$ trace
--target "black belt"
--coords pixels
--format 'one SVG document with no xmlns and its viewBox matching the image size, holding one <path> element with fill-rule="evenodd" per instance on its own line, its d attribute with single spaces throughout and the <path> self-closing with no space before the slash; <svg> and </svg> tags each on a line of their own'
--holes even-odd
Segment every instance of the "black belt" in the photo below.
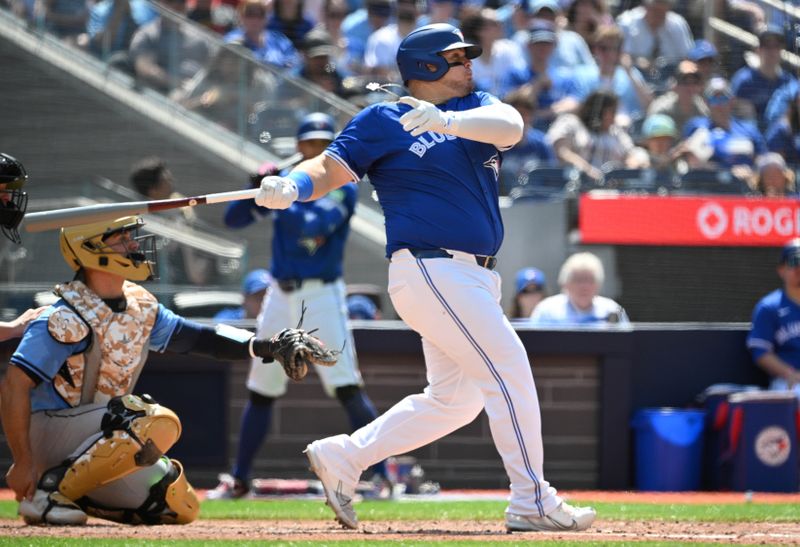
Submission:
<svg viewBox="0 0 800 547">
<path fill-rule="evenodd" d="M 408 249 L 413 256 L 417 258 L 453 258 L 453 255 L 443 249 Z M 494 270 L 497 264 L 497 260 L 495 256 L 473 255 L 477 264 L 480 266 L 489 270 Z"/>
<path fill-rule="evenodd" d="M 324 285 L 333 281 L 317 278 L 309 278 L 307 279 L 289 279 L 277 280 L 277 284 L 282 291 L 286 293 L 290 293 L 300 289 L 303 286 L 304 282 L 311 281 L 321 281 Z"/>
</svg>

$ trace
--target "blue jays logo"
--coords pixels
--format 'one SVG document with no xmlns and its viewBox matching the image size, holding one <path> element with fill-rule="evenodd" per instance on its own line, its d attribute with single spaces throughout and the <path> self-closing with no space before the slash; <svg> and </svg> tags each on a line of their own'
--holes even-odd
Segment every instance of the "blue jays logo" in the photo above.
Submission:
<svg viewBox="0 0 800 547">
<path fill-rule="evenodd" d="M 492 170 L 495 176 L 495 180 L 499 180 L 499 171 L 501 162 L 498 154 L 494 154 L 493 156 L 483 163 L 483 166 Z"/>
<path fill-rule="evenodd" d="M 326 239 L 320 235 L 315 237 L 302 238 L 298 240 L 298 245 L 306 250 L 309 255 L 313 256 L 321 246 L 325 244 Z"/>
</svg>

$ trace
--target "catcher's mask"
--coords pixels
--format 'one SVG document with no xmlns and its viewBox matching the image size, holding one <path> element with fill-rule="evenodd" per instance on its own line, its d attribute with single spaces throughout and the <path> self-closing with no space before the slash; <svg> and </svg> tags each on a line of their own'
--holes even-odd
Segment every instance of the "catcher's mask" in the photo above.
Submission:
<svg viewBox="0 0 800 547">
<path fill-rule="evenodd" d="M 18 227 L 24 216 L 27 208 L 28 196 L 22 189 L 28 177 L 23 164 L 13 157 L 4 153 L 0 153 L 0 229 L 6 237 L 15 243 L 21 243 Z"/>
<path fill-rule="evenodd" d="M 60 248 L 65 261 L 73 270 L 78 271 L 82 268 L 102 271 L 118 275 L 130 281 L 138 281 L 153 280 L 158 278 L 155 235 L 139 235 L 140 229 L 144 224 L 143 220 L 135 215 L 110 221 L 62 228 L 60 234 Z"/>
</svg>

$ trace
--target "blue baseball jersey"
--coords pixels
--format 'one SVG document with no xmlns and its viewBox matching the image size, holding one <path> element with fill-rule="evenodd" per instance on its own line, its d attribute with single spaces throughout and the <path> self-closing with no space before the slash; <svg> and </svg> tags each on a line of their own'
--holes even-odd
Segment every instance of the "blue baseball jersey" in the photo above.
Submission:
<svg viewBox="0 0 800 547">
<path fill-rule="evenodd" d="M 751 331 L 748 335 L 746 343 L 753 358 L 757 359 L 769 352 L 775 353 L 778 357 L 795 368 L 800 370 L 800 306 L 788 297 L 782 289 L 777 289 L 764 297 L 757 303 L 753 311 Z"/>
<path fill-rule="evenodd" d="M 764 117 L 767 106 L 772 96 L 777 89 L 796 80 L 789 72 L 781 71 L 775 79 L 767 78 L 757 69 L 746 66 L 739 69 L 731 79 L 731 89 L 736 97 L 750 101 L 754 106 L 757 120 L 765 126 L 768 124 Z"/>
<path fill-rule="evenodd" d="M 484 255 L 495 255 L 500 247 L 504 233 L 498 202 L 498 181 L 501 156 L 497 148 L 493 145 L 432 132 L 413 137 L 401 127 L 398 119 L 412 108 L 402 103 L 378 103 L 366 108 L 353 118 L 325 153 L 349 171 L 354 181 L 369 176 L 384 212 L 387 238 L 387 257 L 397 250 L 405 248 L 433 249 L 442 248 Z M 436 106 L 445 111 L 463 111 L 499 102 L 494 96 L 478 91 Z"/>
<path fill-rule="evenodd" d="M 91 334 L 77 343 L 62 343 L 55 340 L 48 331 L 48 318 L 55 309 L 68 306 L 63 300 L 59 300 L 28 325 L 16 350 L 10 360 L 11 364 L 18 367 L 38 383 L 31 393 L 31 412 L 42 410 L 56 410 L 70 407 L 53 388 L 53 379 L 59 374 L 68 357 L 87 351 L 91 338 Z M 182 317 L 159 304 L 156 320 L 149 339 L 149 346 L 152 351 L 164 352 L 174 332 L 185 321 Z"/>
<path fill-rule="evenodd" d="M 709 117 L 696 117 L 689 120 L 684 128 L 684 137 L 688 137 L 700 127 L 708 129 L 710 133 L 710 143 L 713 148 L 713 153 L 711 161 L 725 167 L 730 167 L 741 164 L 753 166 L 755 157 L 767 151 L 766 141 L 755 125 L 749 122 L 734 118 L 730 118 L 730 126 L 727 130 L 715 125 Z"/>
<path fill-rule="evenodd" d="M 254 200 L 243 200 L 230 203 L 225 214 L 225 225 L 234 228 L 241 228 L 270 213 L 274 215 L 274 230 L 270 274 L 278 280 L 318 278 L 330 282 L 343 276 L 342 265 L 345 246 L 349 231 L 349 222 L 354 212 L 357 199 L 357 188 L 355 183 L 350 183 L 316 200 L 308 202 L 295 202 L 288 209 L 273 211 L 257 206 Z"/>
</svg>

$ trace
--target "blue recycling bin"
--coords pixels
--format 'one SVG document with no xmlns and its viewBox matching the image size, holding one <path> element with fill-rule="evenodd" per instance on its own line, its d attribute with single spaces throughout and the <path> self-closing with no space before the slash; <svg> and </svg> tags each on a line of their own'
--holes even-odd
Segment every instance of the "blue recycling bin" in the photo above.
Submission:
<svg viewBox="0 0 800 547">
<path fill-rule="evenodd" d="M 698 397 L 698 401 L 702 403 L 706 413 L 705 424 L 702 476 L 702 485 L 704 489 L 715 491 L 720 490 L 730 490 L 730 471 L 724 467 L 730 464 L 723 457 L 728 449 L 728 436 L 727 431 L 730 414 L 730 405 L 727 398 L 734 393 L 760 391 L 759 386 L 724 383 L 710 385 Z"/>
<path fill-rule="evenodd" d="M 694 491 L 700 488 L 705 418 L 705 410 L 688 410 L 673 408 L 645 408 L 636 412 L 632 421 L 635 439 L 636 486 L 638 490 L 655 491 Z"/>
<path fill-rule="evenodd" d="M 797 492 L 800 472 L 797 429 L 800 424 L 797 395 L 790 391 L 740 392 L 729 396 L 730 416 L 728 427 L 731 488 L 736 491 Z"/>
</svg>

